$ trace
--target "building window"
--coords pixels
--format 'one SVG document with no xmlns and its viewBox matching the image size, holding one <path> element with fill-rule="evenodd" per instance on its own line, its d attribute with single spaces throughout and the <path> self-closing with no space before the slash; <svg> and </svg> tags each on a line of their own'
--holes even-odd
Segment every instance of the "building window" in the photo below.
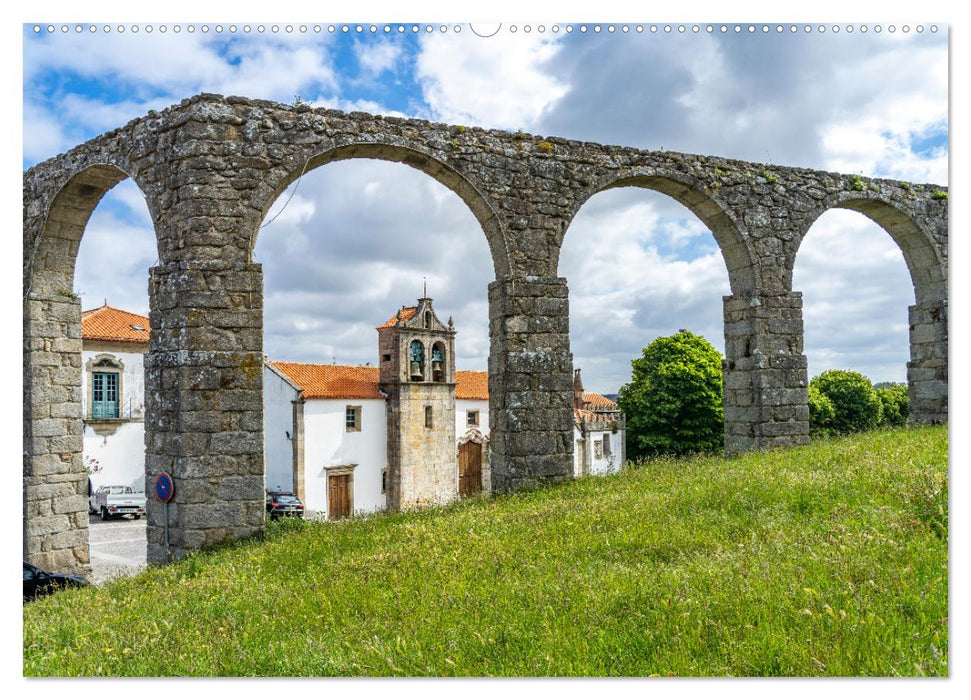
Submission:
<svg viewBox="0 0 971 700">
<path fill-rule="evenodd" d="M 424 327 L 428 330 L 431 326 L 431 311 L 425 311 L 424 316 Z"/>
<path fill-rule="evenodd" d="M 347 432 L 355 432 L 361 430 L 361 406 L 347 406 L 345 414 L 345 426 Z"/>
<path fill-rule="evenodd" d="M 433 407 L 430 405 L 425 405 L 425 428 L 429 429 L 433 428 Z"/>
<path fill-rule="evenodd" d="M 387 469 L 382 470 L 381 491 L 382 494 L 385 494 L 387 489 Z"/>
<path fill-rule="evenodd" d="M 390 362 L 392 357 L 391 354 L 383 354 L 382 357 L 382 361 L 385 362 Z"/>
<path fill-rule="evenodd" d="M 604 434 L 602 440 L 602 449 L 604 457 L 609 457 L 611 454 L 610 436 L 608 434 Z"/>
<path fill-rule="evenodd" d="M 479 410 L 467 410 L 467 425 L 471 427 L 472 426 L 479 426 Z"/>
<path fill-rule="evenodd" d="M 122 379 L 123 365 L 121 361 L 110 355 L 100 355 L 88 361 L 86 368 L 88 374 L 89 400 L 89 417 L 94 420 L 117 419 L 121 417 L 120 407 L 122 402 Z"/>
<path fill-rule="evenodd" d="M 119 418 L 118 388 L 119 390 L 118 373 L 114 372 L 93 372 L 92 377 L 92 418 L 98 419 L 113 418 Z"/>
</svg>

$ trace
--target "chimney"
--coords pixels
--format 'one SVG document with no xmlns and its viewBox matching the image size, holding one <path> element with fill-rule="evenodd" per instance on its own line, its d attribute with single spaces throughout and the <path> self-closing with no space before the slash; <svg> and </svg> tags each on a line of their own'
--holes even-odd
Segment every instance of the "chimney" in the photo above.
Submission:
<svg viewBox="0 0 971 700">
<path fill-rule="evenodd" d="M 583 408 L 583 395 L 584 391 L 582 381 L 580 375 L 580 369 L 575 369 L 573 382 L 574 402 L 574 409 L 578 410 Z"/>
</svg>

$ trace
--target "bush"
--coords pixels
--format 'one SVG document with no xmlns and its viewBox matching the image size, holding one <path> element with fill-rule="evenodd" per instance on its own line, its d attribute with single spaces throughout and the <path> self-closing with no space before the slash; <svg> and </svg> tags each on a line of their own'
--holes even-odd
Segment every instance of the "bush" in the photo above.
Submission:
<svg viewBox="0 0 971 700">
<path fill-rule="evenodd" d="M 808 399 L 810 430 L 810 435 L 828 435 L 834 432 L 835 408 L 831 400 L 811 383 L 808 389 Z"/>
<path fill-rule="evenodd" d="M 721 355 L 708 341 L 687 331 L 682 331 L 672 336 L 655 339 L 643 352 L 642 357 L 632 360 L 632 381 L 621 388 L 618 403 L 626 415 L 627 447 L 629 458 L 651 457 L 661 454 L 679 454 L 720 449 L 723 445 L 723 416 Z"/>
<path fill-rule="evenodd" d="M 902 426 L 906 424 L 909 411 L 909 399 L 908 388 L 906 384 L 893 384 L 875 389 L 882 408 L 882 418 L 879 425 L 894 426 Z"/>
<path fill-rule="evenodd" d="M 834 433 L 860 432 L 874 428 L 880 423 L 882 411 L 881 401 L 868 378 L 856 372 L 841 370 L 829 370 L 812 379 L 809 386 L 827 397 L 832 404 L 834 411 L 831 428 Z"/>
</svg>

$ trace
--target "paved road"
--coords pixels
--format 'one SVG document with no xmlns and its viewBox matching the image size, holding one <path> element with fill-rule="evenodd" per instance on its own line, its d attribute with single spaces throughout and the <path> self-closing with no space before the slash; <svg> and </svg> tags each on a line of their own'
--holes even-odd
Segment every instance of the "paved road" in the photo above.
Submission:
<svg viewBox="0 0 971 700">
<path fill-rule="evenodd" d="M 146 519 L 142 518 L 136 521 L 126 517 L 101 522 L 100 516 L 91 516 L 89 523 L 89 543 L 92 572 L 90 579 L 93 583 L 99 583 L 121 576 L 131 575 L 146 567 Z"/>
</svg>

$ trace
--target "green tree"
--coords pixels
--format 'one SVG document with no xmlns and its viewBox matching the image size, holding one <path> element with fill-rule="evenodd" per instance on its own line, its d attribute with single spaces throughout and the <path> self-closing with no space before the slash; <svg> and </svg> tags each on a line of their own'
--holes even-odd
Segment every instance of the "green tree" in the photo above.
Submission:
<svg viewBox="0 0 971 700">
<path fill-rule="evenodd" d="M 881 403 L 882 409 L 882 418 L 879 425 L 896 426 L 901 426 L 906 424 L 909 411 L 909 397 L 907 385 L 898 383 L 876 388 L 876 392 Z"/>
<path fill-rule="evenodd" d="M 835 407 L 830 399 L 811 383 L 808 389 L 808 399 L 810 430 L 810 435 L 828 435 L 834 431 Z"/>
<path fill-rule="evenodd" d="M 827 397 L 832 404 L 835 413 L 831 424 L 832 430 L 837 433 L 862 432 L 876 427 L 880 422 L 882 410 L 881 402 L 870 380 L 856 372 L 841 370 L 827 370 L 811 380 L 809 385 Z"/>
<path fill-rule="evenodd" d="M 632 381 L 621 388 L 618 403 L 626 415 L 627 449 L 630 458 L 714 450 L 723 447 L 723 409 L 721 355 L 707 340 L 683 330 L 675 335 L 657 338 L 644 349 L 642 357 L 632 360 Z"/>
</svg>

